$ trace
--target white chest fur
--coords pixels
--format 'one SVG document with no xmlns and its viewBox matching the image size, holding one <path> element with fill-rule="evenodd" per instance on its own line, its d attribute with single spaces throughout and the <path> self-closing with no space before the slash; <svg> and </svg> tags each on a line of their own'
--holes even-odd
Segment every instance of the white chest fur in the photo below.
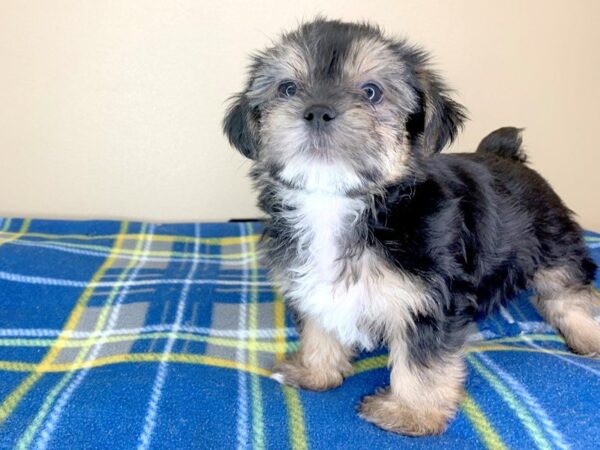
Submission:
<svg viewBox="0 0 600 450">
<path fill-rule="evenodd" d="M 423 311 L 426 304 L 422 288 L 419 283 L 400 271 L 390 268 L 372 251 L 366 250 L 355 255 L 351 261 L 352 271 L 347 270 L 349 261 L 344 260 L 349 245 L 357 245 L 351 238 L 366 206 L 361 200 L 320 193 L 300 193 L 291 191 L 286 200 L 296 208 L 288 217 L 296 233 L 301 258 L 289 267 L 289 272 L 279 280 L 285 293 L 301 313 L 319 322 L 324 329 L 334 333 L 345 345 L 372 349 L 391 327 L 404 326 L 414 312 Z"/>
</svg>

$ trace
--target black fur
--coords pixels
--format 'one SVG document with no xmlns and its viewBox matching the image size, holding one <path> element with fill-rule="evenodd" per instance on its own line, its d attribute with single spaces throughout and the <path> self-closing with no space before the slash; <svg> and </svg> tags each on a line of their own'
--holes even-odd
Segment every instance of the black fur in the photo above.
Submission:
<svg viewBox="0 0 600 450">
<path fill-rule="evenodd" d="M 513 298 L 517 292 L 529 287 L 533 276 L 538 270 L 559 267 L 568 268 L 577 285 L 583 286 L 592 282 L 596 268 L 587 251 L 580 229 L 563 203 L 541 176 L 522 163 L 522 149 L 506 143 L 516 143 L 519 129 L 503 128 L 492 133 L 483 140 L 477 153 L 435 155 L 423 160 L 418 166 L 416 180 L 387 187 L 384 195 L 378 199 L 376 216 L 369 219 L 368 226 L 375 246 L 396 266 L 425 279 L 432 297 L 436 299 L 436 312 L 428 316 L 417 316 L 409 339 L 412 356 L 416 363 L 425 364 L 433 357 L 454 351 L 463 342 L 465 325 L 472 319 Z M 489 144 L 502 141 L 502 146 Z"/>
</svg>

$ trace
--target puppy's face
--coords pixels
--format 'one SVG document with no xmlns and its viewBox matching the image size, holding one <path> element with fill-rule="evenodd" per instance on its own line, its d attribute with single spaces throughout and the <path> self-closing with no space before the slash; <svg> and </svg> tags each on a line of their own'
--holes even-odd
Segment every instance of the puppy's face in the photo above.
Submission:
<svg viewBox="0 0 600 450">
<path fill-rule="evenodd" d="M 440 150 L 452 138 L 464 116 L 462 108 L 447 97 L 440 81 L 426 66 L 426 54 L 399 41 L 386 39 L 378 29 L 365 25 L 318 20 L 302 26 L 296 31 L 283 36 L 279 43 L 254 57 L 246 89 L 237 96 L 225 119 L 224 128 L 231 142 L 246 156 L 256 161 L 255 173 L 267 175 L 294 188 L 337 193 L 361 192 L 397 180 L 409 171 L 421 155 Z"/>
</svg>

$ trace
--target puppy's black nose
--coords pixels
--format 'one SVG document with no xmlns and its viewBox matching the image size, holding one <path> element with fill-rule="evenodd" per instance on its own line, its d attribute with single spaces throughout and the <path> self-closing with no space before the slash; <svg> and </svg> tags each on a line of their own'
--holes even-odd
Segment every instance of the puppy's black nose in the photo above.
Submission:
<svg viewBox="0 0 600 450">
<path fill-rule="evenodd" d="M 332 107 L 325 105 L 313 105 L 307 108 L 304 113 L 304 118 L 310 125 L 319 126 L 325 125 L 335 119 L 337 115 L 336 111 Z"/>
</svg>

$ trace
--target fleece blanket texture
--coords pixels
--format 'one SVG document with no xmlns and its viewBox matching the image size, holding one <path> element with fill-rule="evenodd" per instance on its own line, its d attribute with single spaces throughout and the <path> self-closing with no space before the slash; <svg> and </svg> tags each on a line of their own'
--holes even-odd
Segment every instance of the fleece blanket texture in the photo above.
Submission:
<svg viewBox="0 0 600 450">
<path fill-rule="evenodd" d="M 124 449 L 248 448 L 261 449 L 384 449 L 389 448 L 600 449 L 600 361 L 571 354 L 554 330 L 540 320 L 527 293 L 472 327 L 467 352 L 468 369 L 467 392 L 458 414 L 444 435 L 425 438 L 408 438 L 380 430 L 357 416 L 355 409 L 362 397 L 389 383 L 385 349 L 359 355 L 354 363 L 354 373 L 338 388 L 320 394 L 282 386 L 269 378 L 271 365 L 298 347 L 297 333 L 283 301 L 269 281 L 256 256 L 261 230 L 259 223 L 160 224 L 110 221 L 59 221 L 0 219 L 0 448 L 80 449 L 97 448 Z M 600 263 L 600 235 L 586 232 L 586 240 L 596 261 Z"/>
</svg>

